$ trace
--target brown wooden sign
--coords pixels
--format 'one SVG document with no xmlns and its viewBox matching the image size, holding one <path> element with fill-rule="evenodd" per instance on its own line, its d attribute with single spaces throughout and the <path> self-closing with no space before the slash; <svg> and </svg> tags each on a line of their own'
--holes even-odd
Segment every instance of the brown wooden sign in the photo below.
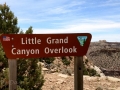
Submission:
<svg viewBox="0 0 120 90">
<path fill-rule="evenodd" d="M 87 33 L 70 33 L 66 34 L 5 34 L 1 35 L 1 41 L 6 55 L 9 59 L 24 58 L 32 58 L 49 57 L 68 56 L 82 56 L 86 54 L 89 46 L 90 45 L 91 37 L 92 37 L 91 34 Z"/>
</svg>

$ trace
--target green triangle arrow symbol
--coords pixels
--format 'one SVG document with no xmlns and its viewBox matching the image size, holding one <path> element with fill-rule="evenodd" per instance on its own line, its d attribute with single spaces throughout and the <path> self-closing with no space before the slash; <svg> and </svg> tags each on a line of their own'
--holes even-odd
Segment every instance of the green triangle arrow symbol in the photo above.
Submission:
<svg viewBox="0 0 120 90">
<path fill-rule="evenodd" d="M 87 39 L 87 36 L 77 36 L 77 38 L 81 46 L 84 46 Z"/>
</svg>

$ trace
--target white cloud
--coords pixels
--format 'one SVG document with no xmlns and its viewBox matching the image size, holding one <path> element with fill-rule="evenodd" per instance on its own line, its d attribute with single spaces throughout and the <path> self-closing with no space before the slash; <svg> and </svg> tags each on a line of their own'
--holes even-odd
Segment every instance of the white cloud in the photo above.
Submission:
<svg viewBox="0 0 120 90">
<path fill-rule="evenodd" d="M 57 32 L 67 32 L 65 33 L 70 32 L 102 32 L 100 31 L 105 32 L 106 32 L 106 30 L 112 29 L 116 29 L 120 28 L 120 23 L 119 22 L 115 22 L 107 20 L 87 20 L 87 18 L 84 22 L 84 20 L 78 23 L 79 22 L 73 23 L 71 22 L 68 24 L 63 23 L 65 24 L 63 28 L 55 29 L 42 29 L 38 28 L 40 29 L 35 29 L 34 33 L 35 31 L 35 33 L 39 33 L 40 30 L 41 32 L 41 30 L 46 33 L 46 32 L 50 33 L 48 32 L 52 33 Z M 88 23 L 85 23 L 86 22 Z"/>
<path fill-rule="evenodd" d="M 95 24 L 85 23 L 84 24 L 80 24 L 69 26 L 68 30 L 72 31 L 77 30 L 91 31 L 96 31 L 94 30 L 99 31 L 107 29 L 116 28 L 120 28 L 120 23 L 115 23 L 109 24 L 111 23 L 107 24 L 97 24 L 93 23 Z"/>
<path fill-rule="evenodd" d="M 63 7 L 56 7 L 58 8 L 53 8 L 49 9 L 46 13 L 50 15 L 51 14 L 61 14 L 71 12 L 71 10 L 64 9 Z"/>
<path fill-rule="evenodd" d="M 90 22 L 88 23 L 81 23 L 74 25 L 76 24 L 72 25 L 66 25 L 65 27 L 57 29 L 48 29 L 34 28 L 34 33 L 37 34 L 53 33 L 90 33 L 94 35 L 93 36 L 92 41 L 96 41 L 106 39 L 104 40 L 111 41 L 120 41 L 119 36 L 120 38 L 120 32 L 119 32 L 116 34 L 112 34 L 112 31 L 113 33 L 115 29 L 120 29 L 120 23 L 114 22 L 113 21 L 101 20 L 98 21 L 97 19 L 95 23 L 95 20 L 93 20 L 91 24 Z M 93 34 L 95 33 L 97 33 L 97 35 Z M 90 21 L 92 20 L 87 20 Z"/>
</svg>

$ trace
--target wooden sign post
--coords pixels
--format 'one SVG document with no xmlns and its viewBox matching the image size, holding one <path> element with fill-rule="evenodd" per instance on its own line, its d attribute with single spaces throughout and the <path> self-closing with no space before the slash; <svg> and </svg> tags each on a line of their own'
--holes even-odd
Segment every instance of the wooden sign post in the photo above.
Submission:
<svg viewBox="0 0 120 90">
<path fill-rule="evenodd" d="M 79 57 L 75 57 L 74 60 L 74 90 L 83 90 L 83 56 Z"/>
<path fill-rule="evenodd" d="M 17 90 L 17 60 L 15 59 L 10 59 L 8 60 L 9 70 L 9 90 Z"/>
</svg>

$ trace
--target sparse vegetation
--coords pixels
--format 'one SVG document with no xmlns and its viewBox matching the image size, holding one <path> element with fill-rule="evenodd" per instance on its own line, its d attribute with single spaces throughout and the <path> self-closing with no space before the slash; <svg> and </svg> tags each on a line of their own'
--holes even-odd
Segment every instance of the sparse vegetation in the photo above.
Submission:
<svg viewBox="0 0 120 90">
<path fill-rule="evenodd" d="M 44 63 L 46 68 L 49 69 L 53 68 L 54 67 L 53 62 L 55 59 L 54 57 L 49 57 L 51 58 L 40 58 L 39 61 Z"/>
<path fill-rule="evenodd" d="M 70 65 L 70 60 L 66 59 L 66 57 L 62 57 L 62 60 L 63 64 L 67 66 Z"/>
<path fill-rule="evenodd" d="M 93 69 L 88 69 L 88 71 L 90 76 L 95 76 L 97 74 L 95 70 Z"/>
<path fill-rule="evenodd" d="M 72 71 L 71 69 L 65 69 L 61 71 L 62 74 L 66 74 L 70 76 L 71 76 L 73 72 Z"/>
<path fill-rule="evenodd" d="M 83 68 L 83 75 L 96 76 L 98 76 L 97 72 L 96 71 L 96 70 L 90 68 L 86 68 L 84 63 Z"/>
</svg>

